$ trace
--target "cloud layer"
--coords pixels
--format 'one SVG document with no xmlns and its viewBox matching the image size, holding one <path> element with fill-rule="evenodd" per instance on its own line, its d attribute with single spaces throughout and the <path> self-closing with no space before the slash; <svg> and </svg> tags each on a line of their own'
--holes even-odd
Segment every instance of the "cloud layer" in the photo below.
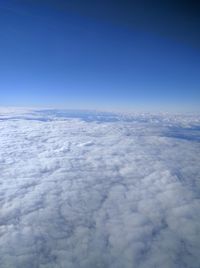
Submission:
<svg viewBox="0 0 200 268">
<path fill-rule="evenodd" d="M 200 127 L 200 120 L 198 116 L 147 115 L 141 114 L 119 115 L 103 113 L 53 111 L 13 110 L 5 109 L 0 111 L 0 267 L 7 268 L 94 268 L 123 268 L 200 268 L 200 262 L 200 145 L 199 141 Z"/>
</svg>

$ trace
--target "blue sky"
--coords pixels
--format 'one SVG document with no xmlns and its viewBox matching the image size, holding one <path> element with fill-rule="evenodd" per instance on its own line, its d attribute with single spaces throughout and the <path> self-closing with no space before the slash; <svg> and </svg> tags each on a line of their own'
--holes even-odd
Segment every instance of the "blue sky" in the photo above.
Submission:
<svg viewBox="0 0 200 268">
<path fill-rule="evenodd" d="M 78 4 L 74 6 L 62 5 L 71 1 L 1 1 L 0 6 L 0 30 L 1 34 L 0 53 L 0 105 L 25 106 L 50 106 L 66 108 L 112 109 L 135 110 L 139 109 L 144 110 L 158 109 L 162 110 L 199 110 L 200 94 L 200 47 L 198 41 L 197 30 L 194 26 L 189 29 L 189 17 L 183 16 L 185 11 L 180 14 L 187 21 L 177 19 L 181 16 L 173 12 L 172 22 L 166 24 L 166 16 L 162 22 L 166 9 L 162 7 L 155 13 L 143 12 L 139 7 L 137 15 L 132 6 L 126 6 L 123 11 L 125 15 L 121 16 L 121 6 L 115 6 L 113 1 L 108 2 L 113 5 L 107 7 L 102 5 L 84 5 L 79 1 L 74 1 Z M 129 19 L 135 17 L 134 23 Z M 115 8 L 113 13 L 111 8 Z"/>
</svg>

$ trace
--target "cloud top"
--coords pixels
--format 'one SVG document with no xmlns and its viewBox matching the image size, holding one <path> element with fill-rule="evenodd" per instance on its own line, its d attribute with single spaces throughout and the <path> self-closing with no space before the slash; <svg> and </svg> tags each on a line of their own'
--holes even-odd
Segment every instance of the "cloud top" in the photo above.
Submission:
<svg viewBox="0 0 200 268">
<path fill-rule="evenodd" d="M 103 267 L 120 268 L 151 268 L 155 267 L 174 268 L 200 268 L 200 235 L 200 145 L 199 141 L 200 127 L 200 120 L 199 116 L 135 114 L 120 114 L 59 111 L 33 110 L 8 110 L 0 111 L 0 207 L 0 267 L 41 268 L 77 268 Z"/>
</svg>

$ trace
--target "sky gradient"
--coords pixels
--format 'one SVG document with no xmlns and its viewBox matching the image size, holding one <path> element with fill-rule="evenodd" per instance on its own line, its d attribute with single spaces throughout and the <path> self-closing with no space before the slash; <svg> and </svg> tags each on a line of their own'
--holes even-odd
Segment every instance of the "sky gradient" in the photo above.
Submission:
<svg viewBox="0 0 200 268">
<path fill-rule="evenodd" d="M 31 1 L 11 1 L 0 1 L 0 31 L 1 35 L 0 52 L 1 63 L 0 68 L 0 106 L 50 106 L 66 108 L 71 108 L 140 110 L 171 110 L 200 111 L 200 63 L 199 6 L 192 1 L 151 1 L 152 5 L 145 1 Z"/>
</svg>

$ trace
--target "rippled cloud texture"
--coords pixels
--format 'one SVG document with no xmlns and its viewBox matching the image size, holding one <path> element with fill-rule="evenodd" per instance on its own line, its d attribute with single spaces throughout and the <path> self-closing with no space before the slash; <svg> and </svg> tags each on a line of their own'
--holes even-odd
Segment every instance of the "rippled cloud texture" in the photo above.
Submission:
<svg viewBox="0 0 200 268">
<path fill-rule="evenodd" d="M 200 262 L 200 128 L 200 116 L 184 116 L 135 114 L 123 115 L 69 111 L 44 110 L 0 109 L 0 267 L 5 268 L 104 268 L 200 268 Z"/>
</svg>

